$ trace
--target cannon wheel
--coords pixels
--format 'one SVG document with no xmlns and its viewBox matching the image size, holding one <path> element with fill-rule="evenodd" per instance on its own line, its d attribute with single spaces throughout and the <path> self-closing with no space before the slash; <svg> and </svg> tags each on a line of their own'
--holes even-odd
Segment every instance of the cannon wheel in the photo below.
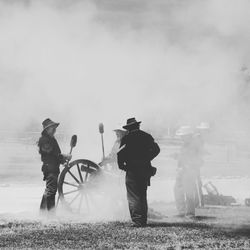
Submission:
<svg viewBox="0 0 250 250">
<path fill-rule="evenodd" d="M 58 187 L 59 199 L 63 206 L 69 211 L 75 213 L 81 213 L 81 212 L 85 213 L 89 212 L 90 208 L 90 204 L 92 199 L 91 188 L 96 185 L 94 181 L 97 177 L 101 171 L 99 166 L 95 163 L 89 160 L 85 159 L 80 159 L 74 161 L 69 164 L 69 166 L 64 168 L 60 175 L 58 183 Z"/>
</svg>

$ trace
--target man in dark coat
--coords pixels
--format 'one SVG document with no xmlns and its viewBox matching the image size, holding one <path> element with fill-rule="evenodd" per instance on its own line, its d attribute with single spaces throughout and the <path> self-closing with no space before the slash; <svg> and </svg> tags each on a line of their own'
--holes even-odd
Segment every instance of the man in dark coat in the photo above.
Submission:
<svg viewBox="0 0 250 250">
<path fill-rule="evenodd" d="M 43 163 L 42 167 L 42 171 L 44 176 L 43 180 L 46 181 L 46 186 L 45 191 L 43 195 L 40 207 L 40 211 L 49 211 L 55 207 L 55 197 L 57 190 L 57 181 L 60 170 L 59 169 L 60 165 L 71 159 L 71 155 L 66 154 L 62 154 L 59 146 L 54 136 L 57 128 L 59 124 L 54 122 L 48 118 L 48 119 L 44 120 L 42 124 L 43 126 L 43 130 L 40 138 L 38 142 L 39 152 L 41 156 L 41 159 Z"/>
<path fill-rule="evenodd" d="M 126 182 L 127 196 L 131 218 L 133 222 L 135 227 L 141 227 L 146 226 L 147 222 L 148 205 L 147 204 L 147 188 L 150 184 L 150 177 L 154 175 L 157 170 L 151 166 L 151 161 L 160 153 L 160 148 L 151 135 L 141 130 L 140 129 L 140 123 L 142 122 L 137 122 L 135 118 L 131 118 L 127 120 L 127 124 L 122 127 L 128 131 L 127 135 L 124 136 L 121 141 L 120 149 L 118 153 L 118 165 L 120 169 L 126 171 Z"/>
</svg>

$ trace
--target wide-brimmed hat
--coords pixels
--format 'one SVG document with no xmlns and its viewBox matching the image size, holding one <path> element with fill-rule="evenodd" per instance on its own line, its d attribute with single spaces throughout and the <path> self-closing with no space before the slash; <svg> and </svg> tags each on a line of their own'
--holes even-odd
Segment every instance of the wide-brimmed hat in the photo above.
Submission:
<svg viewBox="0 0 250 250">
<path fill-rule="evenodd" d="M 54 127 L 58 127 L 60 123 L 53 122 L 51 119 L 48 118 L 46 119 L 42 122 L 43 127 L 43 131 L 47 129 L 48 128 L 53 126 Z"/>
<path fill-rule="evenodd" d="M 132 126 L 136 124 L 138 124 L 138 126 L 141 122 L 140 120 L 138 123 L 138 120 L 137 122 L 135 118 L 130 118 L 128 119 L 127 120 L 127 124 L 122 127 L 125 129 L 127 129 Z"/>
</svg>

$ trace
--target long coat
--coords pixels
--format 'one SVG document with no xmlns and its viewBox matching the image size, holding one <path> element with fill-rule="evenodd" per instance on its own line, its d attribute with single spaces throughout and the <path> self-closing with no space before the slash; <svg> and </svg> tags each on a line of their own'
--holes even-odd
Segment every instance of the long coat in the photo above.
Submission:
<svg viewBox="0 0 250 250">
<path fill-rule="evenodd" d="M 160 153 L 160 149 L 157 143 L 156 143 L 151 135 L 139 129 L 135 130 L 129 132 L 129 133 L 122 138 L 119 152 L 118 153 L 118 164 L 119 168 L 125 171 L 130 171 L 141 177 L 145 177 L 147 178 L 151 176 L 151 172 L 152 168 L 151 165 L 151 161 Z"/>
</svg>

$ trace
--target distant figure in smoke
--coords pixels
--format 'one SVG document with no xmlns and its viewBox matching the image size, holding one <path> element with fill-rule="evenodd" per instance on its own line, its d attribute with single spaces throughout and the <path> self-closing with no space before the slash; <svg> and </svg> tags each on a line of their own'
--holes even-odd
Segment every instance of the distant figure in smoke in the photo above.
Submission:
<svg viewBox="0 0 250 250">
<path fill-rule="evenodd" d="M 99 164 L 102 166 L 109 165 L 107 164 L 111 165 L 112 169 L 117 169 L 117 154 L 119 150 L 121 142 L 121 140 L 126 134 L 128 132 L 120 128 L 116 128 L 114 131 L 116 135 L 116 139 L 109 155 L 103 159 L 101 163 Z"/>
<path fill-rule="evenodd" d="M 199 143 L 200 148 L 203 152 L 204 154 L 209 153 L 205 151 L 205 142 L 208 138 L 208 136 L 210 132 L 210 127 L 209 123 L 205 122 L 203 122 L 199 124 L 196 128 L 196 135 L 197 139 L 198 139 L 200 140 L 196 142 Z"/>
<path fill-rule="evenodd" d="M 40 211 L 49 211 L 55 207 L 55 197 L 57 190 L 57 181 L 60 170 L 59 169 L 60 164 L 62 164 L 71 159 L 71 155 L 67 154 L 61 154 L 61 151 L 57 141 L 54 136 L 56 132 L 56 128 L 58 127 L 59 123 L 54 122 L 48 118 L 48 119 L 44 120 L 42 124 L 43 126 L 43 130 L 40 138 L 38 143 L 39 151 L 43 163 L 42 167 L 42 171 L 44 176 L 43 180 L 46 181 L 46 186 L 45 191 L 43 195 L 40 207 Z"/>
<path fill-rule="evenodd" d="M 150 177 L 154 175 L 157 169 L 151 166 L 151 161 L 159 154 L 160 150 L 158 144 L 154 141 L 153 137 L 140 129 L 140 123 L 142 122 L 137 122 L 135 118 L 131 118 L 127 120 L 127 124 L 123 128 L 127 130 L 128 134 L 123 137 L 121 141 L 120 149 L 118 153 L 118 165 L 120 169 L 126 171 L 126 182 L 127 196 L 131 218 L 134 224 L 133 225 L 137 227 L 141 227 L 146 226 L 147 222 L 148 205 L 147 204 L 147 188 L 150 184 Z"/>
<path fill-rule="evenodd" d="M 177 209 L 180 216 L 191 215 L 191 216 L 195 215 L 195 208 L 203 203 L 202 197 L 202 193 L 200 173 L 200 168 L 203 163 L 203 157 L 202 146 L 200 138 L 200 135 L 194 133 L 192 129 L 188 127 L 184 127 L 181 131 L 178 131 L 178 136 L 180 136 L 183 141 L 183 145 L 180 151 L 178 158 L 178 164 L 176 180 L 174 190 Z"/>
</svg>

